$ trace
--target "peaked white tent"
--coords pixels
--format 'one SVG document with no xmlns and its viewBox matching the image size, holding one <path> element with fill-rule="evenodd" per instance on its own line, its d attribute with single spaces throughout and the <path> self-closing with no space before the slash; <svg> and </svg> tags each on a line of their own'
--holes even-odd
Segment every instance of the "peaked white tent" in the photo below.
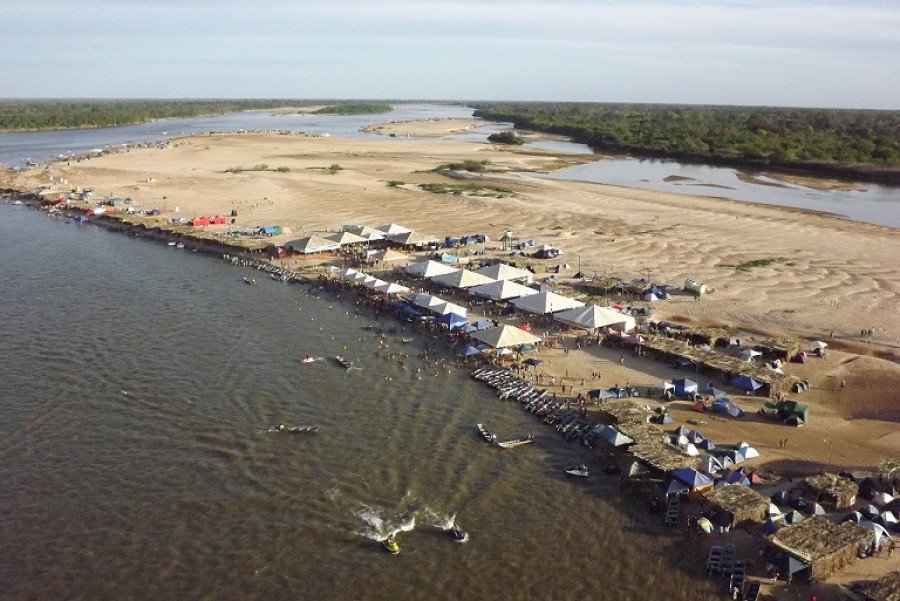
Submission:
<svg viewBox="0 0 900 601">
<path fill-rule="evenodd" d="M 512 301 L 513 305 L 520 309 L 531 313 L 542 314 L 554 313 L 568 309 L 583 307 L 584 303 L 580 301 L 561 295 L 551 292 L 540 292 L 540 293 L 521 297 Z"/>
<path fill-rule="evenodd" d="M 499 263 L 490 265 L 475 271 L 494 280 L 521 280 L 527 283 L 533 282 L 533 273 L 527 270 L 516 268 L 503 263 Z"/>
<path fill-rule="evenodd" d="M 469 288 L 469 293 L 478 296 L 489 298 L 493 300 L 503 300 L 538 294 L 535 289 L 507 280 L 502 280 Z"/>
<path fill-rule="evenodd" d="M 458 268 L 448 266 L 441 263 L 430 260 L 424 260 L 410 265 L 405 268 L 406 273 L 416 276 L 426 278 L 430 278 L 458 271 Z"/>
<path fill-rule="evenodd" d="M 372 280 L 366 280 L 362 282 L 362 285 L 367 288 L 375 290 L 379 286 L 386 284 L 388 283 L 378 278 L 372 278 Z"/>
<path fill-rule="evenodd" d="M 472 338 L 488 345 L 493 348 L 504 348 L 514 346 L 519 346 L 525 344 L 533 344 L 541 340 L 539 337 L 514 326 L 502 325 L 498 327 L 481 330 L 473 333 Z"/>
<path fill-rule="evenodd" d="M 428 308 L 433 312 L 437 314 L 442 315 L 453 313 L 464 317 L 467 316 L 467 309 L 457 304 L 447 301 Z"/>
<path fill-rule="evenodd" d="M 426 293 L 419 293 L 414 295 L 411 299 L 412 304 L 422 308 L 430 309 L 439 305 L 444 304 L 447 302 L 440 298 Z"/>
<path fill-rule="evenodd" d="M 369 241 L 380 240 L 384 238 L 384 233 L 371 227 L 363 225 L 345 225 L 341 227 L 343 231 L 351 233 L 361 237 Z"/>
<path fill-rule="evenodd" d="M 566 310 L 554 315 L 554 319 L 572 326 L 591 330 L 604 327 L 611 327 L 627 333 L 636 327 L 636 321 L 632 316 L 618 312 L 606 307 L 599 307 L 595 305 L 589 305 L 585 307 Z"/>
<path fill-rule="evenodd" d="M 284 247 L 294 252 L 305 254 L 310 254 L 335 250 L 340 248 L 340 244 L 330 240 L 316 236 L 310 236 L 290 241 L 284 244 Z"/>
<path fill-rule="evenodd" d="M 738 448 L 738 450 L 745 459 L 750 459 L 757 458 L 761 455 L 756 449 L 745 442 L 741 442 Z"/>
<path fill-rule="evenodd" d="M 392 223 L 379 226 L 375 229 L 387 235 L 402 234 L 413 231 L 411 229 L 401 225 Z"/>
<path fill-rule="evenodd" d="M 457 271 L 441 275 L 431 278 L 433 282 L 442 286 L 464 289 L 484 284 L 492 283 L 494 280 L 477 272 L 465 269 L 458 269 Z"/>
<path fill-rule="evenodd" d="M 367 243 L 368 239 L 350 232 L 342 231 L 325 237 L 325 239 L 332 241 L 342 246 Z"/>
<path fill-rule="evenodd" d="M 371 262 L 381 261 L 386 262 L 409 260 L 410 256 L 392 249 L 383 249 L 385 250 L 371 251 L 367 256 L 367 260 Z"/>
<path fill-rule="evenodd" d="M 439 242 L 437 238 L 433 236 L 425 234 L 422 234 L 412 231 L 394 234 L 387 234 L 387 238 L 391 241 L 404 246 L 415 247 L 421 247 L 436 244 Z"/>
<path fill-rule="evenodd" d="M 398 294 L 405 293 L 409 292 L 409 288 L 392 282 L 383 282 L 382 284 L 376 285 L 374 289 L 379 292 L 387 294 Z"/>
</svg>

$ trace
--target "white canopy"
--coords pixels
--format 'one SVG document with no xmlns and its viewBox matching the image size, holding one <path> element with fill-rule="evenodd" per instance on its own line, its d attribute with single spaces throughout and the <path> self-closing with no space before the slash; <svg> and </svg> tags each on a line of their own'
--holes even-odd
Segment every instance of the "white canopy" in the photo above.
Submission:
<svg viewBox="0 0 900 601">
<path fill-rule="evenodd" d="M 824 342 L 820 341 L 817 340 L 812 343 L 812 348 L 822 350 L 828 347 L 828 344 Z"/>
<path fill-rule="evenodd" d="M 384 239 L 384 233 L 368 226 L 362 225 L 345 225 L 341 227 L 343 231 L 352 233 L 370 241 L 379 240 Z"/>
<path fill-rule="evenodd" d="M 406 273 L 420 277 L 429 278 L 451 273 L 458 271 L 458 268 L 448 266 L 441 263 L 430 260 L 425 260 L 410 265 L 405 268 Z"/>
<path fill-rule="evenodd" d="M 475 271 L 494 280 L 523 280 L 527 283 L 533 282 L 533 276 L 532 272 L 523 269 L 519 269 L 503 263 L 489 265 Z"/>
<path fill-rule="evenodd" d="M 513 300 L 512 304 L 518 308 L 531 313 L 541 314 L 554 313 L 568 309 L 585 306 L 583 302 L 561 295 L 551 292 L 541 292 L 537 294 L 526 296 Z"/>
<path fill-rule="evenodd" d="M 472 333 L 472 338 L 485 343 L 493 348 L 502 348 L 527 344 L 533 344 L 540 341 L 540 338 L 514 326 L 502 325 L 501 326 L 482 330 Z"/>
<path fill-rule="evenodd" d="M 464 289 L 493 282 L 494 280 L 482 274 L 466 269 L 458 269 L 457 271 L 433 277 L 432 281 L 440 285 L 450 287 Z"/>
<path fill-rule="evenodd" d="M 535 289 L 507 280 L 502 280 L 473 287 L 469 289 L 470 294 L 488 298 L 495 300 L 503 300 L 538 294 Z"/>
<path fill-rule="evenodd" d="M 382 225 L 376 228 L 379 232 L 390 235 L 407 233 L 412 231 L 411 229 L 401 225 L 391 223 L 393 224 L 388 224 Z"/>
<path fill-rule="evenodd" d="M 451 313 L 460 315 L 464 317 L 467 316 L 467 309 L 457 304 L 447 301 L 446 301 L 437 305 L 429 307 L 429 310 L 440 315 Z"/>
<path fill-rule="evenodd" d="M 367 243 L 368 239 L 350 232 L 343 231 L 325 237 L 326 239 L 334 242 L 342 246 L 346 245 L 355 244 Z"/>
<path fill-rule="evenodd" d="M 387 234 L 387 238 L 393 242 L 406 246 L 425 246 L 435 244 L 439 242 L 437 238 L 431 235 L 417 233 L 417 232 L 412 231 L 394 234 Z"/>
<path fill-rule="evenodd" d="M 606 307 L 599 307 L 595 305 L 589 305 L 582 308 L 569 309 L 554 315 L 554 319 L 572 326 L 588 329 L 592 329 L 604 327 L 611 327 L 624 332 L 629 332 L 635 328 L 636 322 L 632 316 L 618 312 Z"/>
<path fill-rule="evenodd" d="M 418 293 L 412 297 L 411 302 L 415 305 L 423 308 L 430 309 L 439 305 L 447 302 L 440 298 L 426 293 Z"/>
<path fill-rule="evenodd" d="M 374 286 L 376 291 L 388 294 L 398 294 L 405 293 L 409 292 L 409 288 L 392 282 L 383 282 L 382 284 Z"/>
<path fill-rule="evenodd" d="M 339 248 L 340 244 L 330 240 L 316 236 L 310 236 L 290 241 L 284 244 L 284 247 L 294 252 L 305 254 L 309 254 L 334 250 Z"/>
<path fill-rule="evenodd" d="M 381 261 L 385 262 L 409 260 L 410 256 L 392 249 L 383 249 L 385 250 L 373 251 L 367 257 L 367 261 Z"/>
</svg>

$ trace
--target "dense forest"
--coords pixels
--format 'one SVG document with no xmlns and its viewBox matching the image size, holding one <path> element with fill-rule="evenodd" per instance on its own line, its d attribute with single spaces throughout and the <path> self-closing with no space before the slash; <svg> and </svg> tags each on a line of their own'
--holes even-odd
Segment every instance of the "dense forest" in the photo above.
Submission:
<svg viewBox="0 0 900 601">
<path fill-rule="evenodd" d="M 0 100 L 0 130 L 34 130 L 108 126 L 141 123 L 163 118 L 190 117 L 221 114 L 248 109 L 267 109 L 288 106 L 313 105 L 312 101 L 274 100 Z"/>
<path fill-rule="evenodd" d="M 329 105 L 314 111 L 313 114 L 334 115 L 352 115 L 375 114 L 390 112 L 393 108 L 391 104 L 378 102 L 347 102 Z"/>
<path fill-rule="evenodd" d="M 900 112 L 892 111 L 711 106 L 569 103 L 472 103 L 476 116 L 491 120 L 513 122 L 516 128 L 566 135 L 599 151 L 626 153 L 633 155 L 766 168 L 776 168 L 900 184 Z"/>
</svg>

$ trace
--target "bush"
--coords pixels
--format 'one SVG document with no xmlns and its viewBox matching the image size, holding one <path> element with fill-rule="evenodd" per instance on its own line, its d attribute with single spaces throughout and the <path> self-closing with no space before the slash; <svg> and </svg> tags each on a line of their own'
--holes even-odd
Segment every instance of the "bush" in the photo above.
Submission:
<svg viewBox="0 0 900 601">
<path fill-rule="evenodd" d="M 514 145 L 520 145 L 524 144 L 525 140 L 513 131 L 506 131 L 489 135 L 487 139 L 489 142 L 496 143 Z"/>
</svg>

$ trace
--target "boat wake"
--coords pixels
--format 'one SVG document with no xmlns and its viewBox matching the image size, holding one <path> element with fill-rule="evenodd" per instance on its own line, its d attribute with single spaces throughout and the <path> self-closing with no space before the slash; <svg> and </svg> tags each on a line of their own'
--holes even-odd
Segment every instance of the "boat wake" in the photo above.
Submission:
<svg viewBox="0 0 900 601">
<path fill-rule="evenodd" d="M 391 515 L 389 511 L 384 509 L 379 510 L 368 506 L 363 506 L 353 514 L 364 523 L 364 527 L 356 532 L 359 535 L 374 541 L 381 541 L 392 535 L 402 532 L 408 532 L 414 530 L 416 523 L 416 516 L 415 512 L 397 515 Z"/>
</svg>

